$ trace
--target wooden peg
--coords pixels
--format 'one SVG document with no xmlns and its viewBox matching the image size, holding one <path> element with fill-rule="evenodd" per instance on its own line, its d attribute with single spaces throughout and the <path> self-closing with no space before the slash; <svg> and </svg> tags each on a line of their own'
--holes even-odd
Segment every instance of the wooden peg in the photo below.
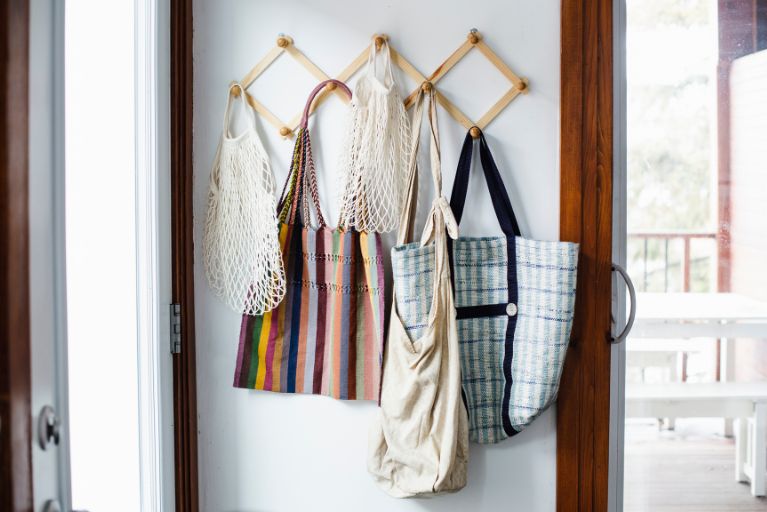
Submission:
<svg viewBox="0 0 767 512">
<path fill-rule="evenodd" d="M 477 139 L 479 138 L 481 134 L 481 130 L 476 126 L 472 126 L 469 131 L 470 134 L 473 139 Z"/>
<path fill-rule="evenodd" d="M 467 38 L 471 44 L 477 44 L 480 40 L 481 38 L 479 34 L 476 30 L 473 30 L 468 34 Z"/>
<path fill-rule="evenodd" d="M 337 84 L 332 82 L 326 85 L 328 91 L 333 91 L 337 88 Z"/>
<path fill-rule="evenodd" d="M 277 46 L 281 48 L 285 48 L 289 46 L 292 40 L 288 37 L 283 35 L 280 35 L 277 39 Z"/>
<path fill-rule="evenodd" d="M 432 83 L 428 81 L 424 81 L 421 87 L 421 88 L 423 92 L 427 93 L 431 91 L 433 87 Z"/>
<path fill-rule="evenodd" d="M 388 36 L 384 34 L 378 34 L 374 39 L 375 44 L 377 52 L 379 50 L 380 50 L 384 42 L 388 41 Z"/>
<path fill-rule="evenodd" d="M 279 132 L 282 137 L 288 137 L 292 132 L 288 127 L 284 126 L 279 129 Z"/>
<path fill-rule="evenodd" d="M 526 90 L 528 86 L 526 82 L 524 81 L 520 81 L 520 83 L 516 86 L 518 90 L 525 92 Z"/>
</svg>

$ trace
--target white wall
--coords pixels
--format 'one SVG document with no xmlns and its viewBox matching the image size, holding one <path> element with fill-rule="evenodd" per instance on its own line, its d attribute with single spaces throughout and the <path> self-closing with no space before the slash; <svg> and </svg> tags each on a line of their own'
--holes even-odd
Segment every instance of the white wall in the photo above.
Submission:
<svg viewBox="0 0 767 512">
<path fill-rule="evenodd" d="M 557 239 L 559 207 L 559 3 L 491 0 L 473 2 L 388 0 L 384 2 L 326 1 L 195 1 L 195 35 L 194 132 L 196 240 L 196 289 L 201 511 L 303 510 L 429 510 L 452 511 L 504 509 L 541 512 L 555 509 L 555 418 L 553 410 L 546 413 L 525 432 L 496 446 L 472 446 L 468 487 L 459 493 L 430 500 L 394 501 L 376 487 L 365 470 L 367 428 L 376 405 L 369 403 L 344 403 L 318 396 L 290 396 L 232 388 L 240 318 L 212 295 L 203 275 L 200 246 L 209 172 L 220 132 L 228 82 L 242 77 L 274 45 L 277 33 L 289 34 L 304 53 L 331 76 L 345 67 L 365 46 L 374 32 L 387 32 L 393 45 L 426 76 L 460 45 L 471 27 L 478 28 L 492 48 L 531 84 L 531 93 L 516 100 L 486 131 L 526 235 L 543 239 Z M 469 117 L 478 118 L 506 89 L 503 77 L 475 51 L 438 85 Z M 325 103 L 312 124 L 325 216 L 337 217 L 335 164 L 338 156 L 344 107 L 333 98 Z M 315 81 L 285 55 L 250 90 L 284 120 L 299 112 Z M 470 187 L 467 217 L 461 227 L 464 234 L 501 234 L 478 172 Z M 445 194 L 449 196 L 464 130 L 439 109 Z M 271 124 L 258 120 L 279 184 L 286 175 L 292 142 L 282 141 Z M 430 192 L 421 193 L 421 223 Z"/>
</svg>

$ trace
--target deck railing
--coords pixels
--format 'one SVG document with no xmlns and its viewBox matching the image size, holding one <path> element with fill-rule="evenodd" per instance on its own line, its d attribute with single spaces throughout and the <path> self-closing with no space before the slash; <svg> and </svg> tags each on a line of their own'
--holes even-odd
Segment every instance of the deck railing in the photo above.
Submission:
<svg viewBox="0 0 767 512">
<path fill-rule="evenodd" d="M 693 262 L 705 260 L 707 258 L 694 258 L 691 253 L 692 240 L 701 239 L 716 239 L 716 233 L 707 231 L 691 232 L 654 232 L 634 232 L 628 234 L 628 241 L 640 241 L 643 245 L 643 255 L 641 259 L 641 279 L 637 279 L 640 291 L 647 291 L 650 276 L 660 271 L 663 272 L 663 293 L 669 292 L 669 271 L 679 266 L 679 263 L 671 262 L 669 256 L 669 248 L 672 241 L 677 240 L 682 240 L 683 249 L 681 261 L 682 269 L 682 292 L 691 292 L 691 270 Z M 663 245 L 663 266 L 659 269 L 649 270 L 649 243 L 652 239 L 661 241 Z"/>
<path fill-rule="evenodd" d="M 636 241 L 642 244 L 642 255 L 640 259 L 641 271 L 641 279 L 637 282 L 639 291 L 648 291 L 648 284 L 652 273 L 663 272 L 663 293 L 669 293 L 669 271 L 682 264 L 682 292 L 691 292 L 691 270 L 694 263 L 705 261 L 709 256 L 697 257 L 692 256 L 692 241 L 698 239 L 710 239 L 715 240 L 718 235 L 714 232 L 700 231 L 702 232 L 635 232 L 627 234 L 629 242 Z M 662 254 L 663 264 L 660 269 L 649 270 L 649 244 L 651 240 L 658 240 L 662 242 Z M 679 263 L 670 261 L 669 252 L 671 241 L 682 240 L 682 257 Z M 688 379 L 688 352 L 682 352 L 680 380 L 685 383 Z M 720 381 L 721 340 L 716 340 L 716 362 L 714 372 L 716 381 Z M 712 275 L 711 288 L 715 290 L 716 282 L 716 276 Z M 716 258 L 716 250 L 711 257 Z"/>
</svg>

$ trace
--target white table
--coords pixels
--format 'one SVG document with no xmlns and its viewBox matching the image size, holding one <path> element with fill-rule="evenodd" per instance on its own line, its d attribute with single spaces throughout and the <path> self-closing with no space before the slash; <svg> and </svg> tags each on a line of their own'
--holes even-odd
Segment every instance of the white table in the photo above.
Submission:
<svg viewBox="0 0 767 512">
<path fill-rule="evenodd" d="M 765 467 L 767 463 L 767 383 L 749 383 L 721 382 L 708 384 L 672 383 L 656 385 L 643 384 L 627 386 L 626 405 L 627 417 L 677 418 L 682 417 L 718 417 L 735 419 L 736 457 L 736 480 L 750 481 L 752 495 L 765 496 Z M 630 338 L 635 340 L 646 339 L 633 344 L 632 350 L 655 352 L 666 350 L 677 352 L 681 344 L 696 343 L 691 338 L 717 338 L 723 341 L 722 381 L 726 381 L 732 376 L 734 359 L 732 338 L 758 338 L 767 340 L 767 303 L 734 293 L 640 293 L 637 297 L 637 316 Z M 725 431 L 731 430 L 728 419 Z"/>
<path fill-rule="evenodd" d="M 640 293 L 637 296 L 637 317 L 630 336 L 634 338 L 693 338 L 697 337 L 720 338 L 735 338 L 739 337 L 758 338 L 767 338 L 767 303 L 734 293 Z"/>
<path fill-rule="evenodd" d="M 637 317 L 630 336 L 634 340 L 643 338 L 664 339 L 716 338 L 722 340 L 721 362 L 720 371 L 722 381 L 731 380 L 734 370 L 734 353 L 731 338 L 757 338 L 767 340 L 767 302 L 759 301 L 737 293 L 638 293 L 637 298 Z M 679 351 L 675 343 L 669 345 L 669 351 Z"/>
</svg>

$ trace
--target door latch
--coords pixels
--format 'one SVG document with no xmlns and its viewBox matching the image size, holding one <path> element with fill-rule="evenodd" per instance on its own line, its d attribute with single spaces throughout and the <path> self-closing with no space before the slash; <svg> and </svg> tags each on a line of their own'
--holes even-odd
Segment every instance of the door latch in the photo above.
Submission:
<svg viewBox="0 0 767 512">
<path fill-rule="evenodd" d="M 60 441 L 60 421 L 56 414 L 54 409 L 50 406 L 46 404 L 42 409 L 39 415 L 38 422 L 38 441 L 41 449 L 46 450 L 51 444 L 58 445 Z"/>
</svg>

